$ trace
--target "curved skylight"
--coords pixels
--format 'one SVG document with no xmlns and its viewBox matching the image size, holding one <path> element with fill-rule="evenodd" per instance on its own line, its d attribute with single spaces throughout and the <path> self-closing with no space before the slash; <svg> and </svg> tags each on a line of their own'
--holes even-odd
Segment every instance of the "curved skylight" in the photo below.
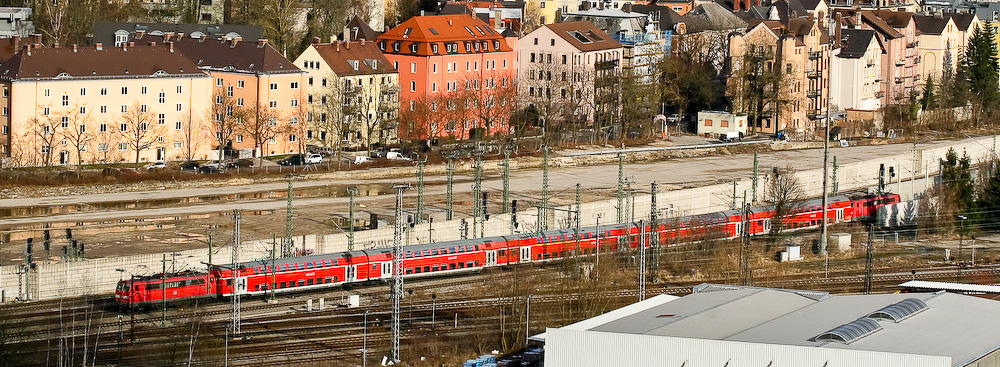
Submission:
<svg viewBox="0 0 1000 367">
<path fill-rule="evenodd" d="M 846 324 L 839 326 L 816 337 L 816 341 L 823 340 L 834 340 L 849 344 L 870 334 L 882 329 L 878 321 L 870 318 L 861 318 Z"/>
<path fill-rule="evenodd" d="M 918 313 L 928 308 L 927 304 L 921 300 L 916 298 L 907 298 L 907 299 L 883 308 L 870 314 L 868 317 L 875 319 L 890 319 L 897 323 Z"/>
</svg>

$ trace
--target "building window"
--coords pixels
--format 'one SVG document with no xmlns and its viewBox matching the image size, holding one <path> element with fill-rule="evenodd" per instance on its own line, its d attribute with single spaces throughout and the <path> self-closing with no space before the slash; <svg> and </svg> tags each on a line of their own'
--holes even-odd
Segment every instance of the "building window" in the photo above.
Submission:
<svg viewBox="0 0 1000 367">
<path fill-rule="evenodd" d="M 537 37 L 533 39 L 533 45 L 538 45 L 539 43 L 538 39 Z"/>
<path fill-rule="evenodd" d="M 237 98 L 236 105 L 239 106 L 243 106 L 244 104 L 244 99 L 242 98 Z"/>
<path fill-rule="evenodd" d="M 704 126 L 709 127 L 713 126 L 713 124 L 712 120 L 706 119 L 704 123 Z"/>
<path fill-rule="evenodd" d="M 438 70 L 438 65 L 437 63 L 433 63 L 432 66 L 432 73 L 437 74 Z"/>
<path fill-rule="evenodd" d="M 237 88 L 240 89 L 244 89 L 245 83 L 243 80 L 237 80 Z"/>
<path fill-rule="evenodd" d="M 141 94 L 144 95 L 148 93 L 148 87 L 144 86 L 142 87 L 141 88 Z"/>
<path fill-rule="evenodd" d="M 311 86 L 314 84 L 313 79 L 314 78 L 310 76 L 309 78 L 308 76 L 307 83 L 310 87 Z"/>
<path fill-rule="evenodd" d="M 417 67 L 417 63 L 415 62 L 411 62 L 411 73 L 416 73 Z"/>
<path fill-rule="evenodd" d="M 163 125 L 165 124 L 165 114 L 158 114 L 158 124 Z"/>
<path fill-rule="evenodd" d="M 50 89 L 44 89 L 43 94 L 46 97 L 50 97 L 51 93 Z M 124 91 L 124 86 L 123 89 Z"/>
<path fill-rule="evenodd" d="M 121 151 L 127 151 L 128 149 L 128 143 L 119 143 L 118 149 Z"/>
<path fill-rule="evenodd" d="M 102 122 L 99 126 L 99 132 L 100 132 L 104 133 L 108 131 L 108 129 L 107 124 L 103 123 Z"/>
<path fill-rule="evenodd" d="M 100 95 L 105 96 L 108 94 L 107 89 L 108 88 L 101 88 L 100 93 Z"/>
<path fill-rule="evenodd" d="M 269 107 L 272 108 L 277 108 L 277 101 L 275 100 L 271 100 L 273 101 L 269 101 Z"/>
<path fill-rule="evenodd" d="M 82 114 L 86 114 L 86 106 L 81 106 L 79 109 L 79 113 Z"/>
<path fill-rule="evenodd" d="M 121 94 L 123 95 L 127 95 L 128 93 L 128 87 L 122 87 L 121 90 Z"/>
<path fill-rule="evenodd" d="M 244 140 L 244 138 L 242 134 L 237 134 L 236 137 L 236 142 L 243 142 Z"/>
<path fill-rule="evenodd" d="M 321 85 L 322 87 L 326 87 L 327 85 L 327 80 L 326 78 L 322 78 L 321 81 Z"/>
<path fill-rule="evenodd" d="M 64 94 L 62 97 L 61 105 L 64 107 L 65 107 L 69 105 L 69 99 L 68 95 Z"/>
<path fill-rule="evenodd" d="M 80 88 L 80 95 L 82 96 L 86 96 L 87 91 L 86 88 Z"/>
<path fill-rule="evenodd" d="M 416 83 L 415 81 L 411 81 L 411 92 L 415 92 L 416 90 Z"/>
<path fill-rule="evenodd" d="M 297 99 L 292 99 L 291 102 L 291 107 L 298 107 L 299 103 L 299 100 Z"/>
<path fill-rule="evenodd" d="M 100 106 L 100 113 L 105 114 L 107 113 L 107 106 Z"/>
<path fill-rule="evenodd" d="M 437 84 L 436 82 L 432 82 L 432 92 L 437 92 Z"/>
<path fill-rule="evenodd" d="M 221 78 L 217 78 L 216 81 L 216 85 L 217 87 L 221 87 L 225 84 L 223 84 L 223 79 Z"/>
<path fill-rule="evenodd" d="M 297 140 L 297 135 L 293 134 L 290 134 L 289 137 L 289 141 L 292 142 L 296 142 Z"/>
<path fill-rule="evenodd" d="M 293 89 L 298 89 L 299 87 L 299 82 L 291 82 L 290 84 L 290 88 Z"/>
<path fill-rule="evenodd" d="M 141 105 L 140 107 L 140 111 L 144 113 L 148 111 L 148 109 L 147 105 Z"/>
<path fill-rule="evenodd" d="M 158 102 L 162 104 L 163 103 L 165 103 L 165 92 L 160 92 L 158 96 Z"/>
<path fill-rule="evenodd" d="M 720 123 L 720 127 L 729 127 L 729 121 L 727 120 L 721 120 Z"/>
<path fill-rule="evenodd" d="M 178 103 L 177 105 L 176 103 L 176 111 L 182 111 L 182 104 Z"/>
<path fill-rule="evenodd" d="M 277 90 L 278 88 L 278 84 L 276 83 L 270 83 L 270 90 Z"/>
<path fill-rule="evenodd" d="M 183 90 L 183 87 L 179 85 L 177 86 L 176 87 L 176 92 L 177 94 L 181 94 Z"/>
<path fill-rule="evenodd" d="M 175 124 L 175 130 L 182 130 L 182 122 L 180 121 L 176 121 Z"/>
<path fill-rule="evenodd" d="M 174 148 L 177 149 L 182 149 L 183 147 L 183 141 L 174 141 Z"/>
</svg>

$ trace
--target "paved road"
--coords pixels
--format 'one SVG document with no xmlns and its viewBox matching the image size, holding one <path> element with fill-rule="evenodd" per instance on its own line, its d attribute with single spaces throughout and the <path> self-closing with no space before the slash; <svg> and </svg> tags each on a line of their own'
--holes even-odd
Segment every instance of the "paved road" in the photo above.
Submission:
<svg viewBox="0 0 1000 367">
<path fill-rule="evenodd" d="M 648 187 L 649 183 L 656 181 L 665 189 L 697 186 L 748 177 L 752 172 L 753 162 L 752 153 L 691 158 L 680 158 L 654 162 L 626 164 L 625 173 L 640 187 Z M 35 207 L 85 204 L 99 206 L 103 203 L 131 202 L 220 195 L 234 195 L 259 192 L 283 192 L 288 185 L 283 182 L 216 187 L 175 189 L 138 192 L 9 199 L 0 199 L 0 207 Z M 283 197 L 272 199 L 257 199 L 209 204 L 186 204 L 165 208 L 99 211 L 64 214 L 31 216 L 3 219 L 0 223 L 6 226 L 13 226 L 49 222 L 78 222 L 222 212 L 238 208 L 249 210 L 283 210 L 286 204 Z M 612 164 L 589 166 L 550 168 L 550 192 L 568 194 L 577 182 L 591 194 L 610 194 L 617 182 L 617 166 Z M 784 167 L 789 164 L 796 169 L 820 168 L 822 164 L 822 149 L 804 149 L 760 153 L 759 167 L 763 172 L 774 166 Z M 892 145 L 833 148 L 830 153 L 844 164 L 912 151 L 912 144 L 896 144 Z M 524 169 L 511 172 L 510 188 L 523 198 L 538 197 L 541 190 L 541 169 Z M 357 185 L 387 185 L 401 182 L 416 186 L 416 177 L 364 180 L 304 180 L 295 184 L 296 189 Z M 321 207 L 324 212 L 346 212 L 348 198 L 343 197 L 296 198 L 295 205 L 296 210 Z M 358 198 L 358 202 L 366 206 L 369 211 L 391 211 L 392 195 L 377 194 Z M 426 177 L 425 196 L 443 196 L 445 189 L 445 177 Z M 471 175 L 456 175 L 457 183 L 454 188 L 456 199 L 467 196 L 471 191 Z M 497 170 L 491 170 L 483 184 L 487 191 L 502 191 L 502 181 Z M 954 140 L 921 144 L 920 149 L 949 145 L 962 140 Z"/>
</svg>

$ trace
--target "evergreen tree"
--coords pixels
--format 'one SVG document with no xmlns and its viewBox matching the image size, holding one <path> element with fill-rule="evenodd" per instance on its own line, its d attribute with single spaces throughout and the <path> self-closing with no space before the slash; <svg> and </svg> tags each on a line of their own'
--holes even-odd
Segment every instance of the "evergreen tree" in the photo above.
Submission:
<svg viewBox="0 0 1000 367">
<path fill-rule="evenodd" d="M 935 89 L 934 81 L 932 76 L 928 76 L 925 84 L 923 94 L 920 101 L 921 107 L 924 111 L 932 110 L 936 108 L 937 100 Z"/>
<path fill-rule="evenodd" d="M 968 83 L 968 89 L 977 100 L 985 108 L 993 106 L 998 100 L 1000 93 L 998 67 L 997 46 L 995 42 L 996 34 L 992 27 L 977 27 L 969 41 L 965 54 L 962 56 L 959 68 L 960 79 Z"/>
<path fill-rule="evenodd" d="M 971 218 L 971 213 L 975 210 L 974 187 L 971 172 L 971 158 L 965 153 L 960 159 L 954 149 L 949 149 L 946 155 L 945 159 L 941 160 L 941 178 L 943 186 L 953 195 L 954 201 L 954 208 L 959 212 L 967 213 L 966 215 Z"/>
<path fill-rule="evenodd" d="M 977 199 L 977 206 L 982 214 L 984 223 L 995 224 L 997 221 L 997 214 L 1000 214 L 1000 161 L 994 160 L 988 163 L 992 168 L 992 173 L 987 180 L 981 187 L 981 191 Z"/>
</svg>

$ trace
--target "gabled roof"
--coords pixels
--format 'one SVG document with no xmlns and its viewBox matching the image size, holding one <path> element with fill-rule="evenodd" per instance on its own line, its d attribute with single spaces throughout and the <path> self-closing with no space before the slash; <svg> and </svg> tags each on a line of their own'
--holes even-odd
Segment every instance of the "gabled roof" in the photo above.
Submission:
<svg viewBox="0 0 1000 367">
<path fill-rule="evenodd" d="M 16 36 L 7 38 L 0 38 L 0 65 L 11 58 L 18 52 L 24 49 L 25 45 L 41 45 L 41 35 L 39 34 L 29 37 L 20 37 Z"/>
<path fill-rule="evenodd" d="M 970 31 L 973 29 L 970 29 L 974 19 L 976 18 L 976 13 L 971 13 L 958 12 L 954 13 L 944 13 L 944 17 L 950 17 L 955 23 L 958 28 L 963 31 Z"/>
<path fill-rule="evenodd" d="M 808 12 L 799 0 L 779 0 L 772 3 L 780 19 L 784 20 L 790 17 L 793 18 L 808 17 Z"/>
<path fill-rule="evenodd" d="M 485 22 L 473 15 L 462 14 L 460 15 L 437 15 L 412 17 L 396 27 L 386 32 L 378 37 L 380 49 L 387 53 L 427 56 L 452 54 L 467 54 L 489 52 L 507 52 L 512 50 L 501 35 Z M 446 44 L 458 44 L 457 51 L 448 53 Z M 487 40 L 483 48 L 475 47 L 466 48 L 465 44 L 474 45 Z M 412 52 L 410 47 L 417 44 L 417 53 Z M 395 51 L 395 43 L 399 43 L 399 51 Z M 433 45 L 437 45 L 438 52 L 434 52 Z"/>
<path fill-rule="evenodd" d="M 658 27 L 660 31 L 674 30 L 674 26 L 679 23 L 687 23 L 687 18 L 674 11 L 669 7 L 656 5 L 633 5 L 633 11 L 649 15 L 658 14 Z"/>
<path fill-rule="evenodd" d="M 725 30 L 742 29 L 746 27 L 747 23 L 717 3 L 705 3 L 696 7 L 685 16 L 687 29 L 690 32 L 697 32 L 711 30 Z"/>
<path fill-rule="evenodd" d="M 255 40 L 262 37 L 262 27 L 253 25 L 213 24 L 188 24 L 154 23 L 105 22 L 101 21 L 94 23 L 92 43 L 102 43 L 107 46 L 114 45 L 116 32 L 123 31 L 133 34 L 141 31 L 147 34 L 160 35 L 169 32 L 176 34 L 183 34 L 187 37 L 193 34 L 199 34 L 210 39 L 225 38 L 229 35 L 239 35 L 242 39 Z"/>
<path fill-rule="evenodd" d="M 609 35 L 590 22 L 584 21 L 577 21 L 575 22 L 556 23 L 542 26 L 549 29 L 577 49 L 583 52 L 622 48 L 623 46 Z"/>
<path fill-rule="evenodd" d="M 360 42 L 342 42 L 311 45 L 333 71 L 337 76 L 362 75 L 398 73 L 389 61 L 379 49 L 375 42 L 358 41 Z"/>
<path fill-rule="evenodd" d="M 348 23 L 346 26 L 347 30 L 350 31 L 350 40 L 353 41 L 364 40 L 373 42 L 378 38 L 378 33 L 359 17 L 356 14 Z M 341 35 L 341 39 L 343 40 L 343 35 Z"/>
<path fill-rule="evenodd" d="M 895 28 L 903 28 L 907 27 L 910 21 L 912 20 L 914 13 L 905 11 L 900 11 L 883 10 L 875 12 L 875 14 L 884 21 L 891 26 Z"/>
<path fill-rule="evenodd" d="M 918 30 L 924 34 L 939 35 L 943 33 L 949 22 L 952 22 L 952 19 L 948 17 L 939 17 L 931 15 L 914 15 L 914 19 Z"/>
<path fill-rule="evenodd" d="M 802 3 L 801 4 L 806 10 L 815 11 L 820 3 L 824 1 L 822 0 L 798 0 Z"/>
<path fill-rule="evenodd" d="M 29 51 L 22 50 L 0 67 L 0 79 L 9 81 L 65 78 L 66 79 L 86 78 L 91 79 L 116 78 L 137 78 L 183 76 L 206 76 L 203 72 L 190 60 L 181 53 L 166 46 L 158 45 L 153 46 L 123 47 L 119 48 L 107 47 L 84 47 L 36 48 Z"/>
<path fill-rule="evenodd" d="M 884 36 L 892 39 L 904 37 L 901 33 L 897 31 L 890 25 L 873 12 L 868 10 L 864 10 L 858 13 L 861 17 L 862 21 L 866 23 Z"/>
<path fill-rule="evenodd" d="M 841 50 L 838 57 L 845 58 L 851 58 L 856 59 L 864 56 L 876 33 L 872 30 L 848 29 L 841 31 Z"/>
<path fill-rule="evenodd" d="M 200 38 L 196 39 L 186 37 L 168 39 L 174 46 L 178 50 L 201 68 L 216 71 L 224 71 L 259 74 L 292 73 L 302 72 L 294 63 L 283 56 L 263 39 L 255 41 L 225 40 Z M 146 35 L 134 38 L 136 44 L 163 43 L 166 37 Z"/>
</svg>

